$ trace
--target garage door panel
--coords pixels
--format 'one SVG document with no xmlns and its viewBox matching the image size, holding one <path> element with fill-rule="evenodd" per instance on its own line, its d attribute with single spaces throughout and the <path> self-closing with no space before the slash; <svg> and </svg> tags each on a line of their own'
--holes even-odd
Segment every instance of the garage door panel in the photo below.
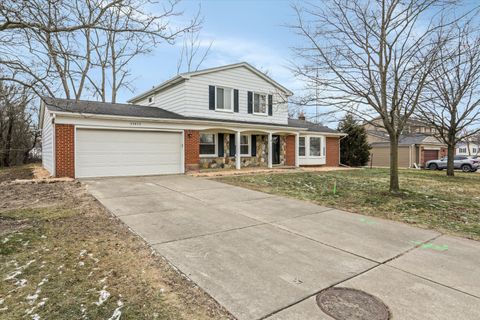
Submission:
<svg viewBox="0 0 480 320">
<path fill-rule="evenodd" d="M 107 130 L 77 129 L 76 159 L 76 177 L 118 176 L 145 175 L 181 173 L 181 133 L 146 131 L 127 131 Z"/>
</svg>

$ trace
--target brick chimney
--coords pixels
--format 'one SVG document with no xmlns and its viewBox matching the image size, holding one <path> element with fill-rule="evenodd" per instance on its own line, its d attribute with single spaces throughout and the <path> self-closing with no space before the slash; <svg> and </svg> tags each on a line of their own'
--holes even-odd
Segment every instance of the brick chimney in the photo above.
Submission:
<svg viewBox="0 0 480 320">
<path fill-rule="evenodd" d="M 299 116 L 298 117 L 299 120 L 304 121 L 306 120 L 305 116 L 303 112 L 300 112 Z"/>
</svg>

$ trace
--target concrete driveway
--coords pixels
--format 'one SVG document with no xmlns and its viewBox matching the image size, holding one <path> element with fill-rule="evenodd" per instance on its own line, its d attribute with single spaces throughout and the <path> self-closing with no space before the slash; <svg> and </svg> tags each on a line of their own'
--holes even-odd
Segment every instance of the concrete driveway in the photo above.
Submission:
<svg viewBox="0 0 480 320">
<path fill-rule="evenodd" d="M 232 186 L 205 179 L 186 176 L 156 176 L 151 177 L 113 178 L 84 180 L 89 190 L 96 198 L 162 255 L 239 319 L 332 319 L 317 306 L 315 296 L 324 289 L 334 286 L 360 289 L 382 300 L 389 307 L 393 319 L 480 320 L 480 242 L 441 235 L 437 232 L 415 228 L 399 223 L 364 216 Z"/>
</svg>

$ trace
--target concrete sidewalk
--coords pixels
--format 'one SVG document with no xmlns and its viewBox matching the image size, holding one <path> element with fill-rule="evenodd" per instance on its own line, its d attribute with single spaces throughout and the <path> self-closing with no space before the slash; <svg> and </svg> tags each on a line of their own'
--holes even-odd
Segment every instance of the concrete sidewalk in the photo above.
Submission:
<svg viewBox="0 0 480 320">
<path fill-rule="evenodd" d="M 332 319 L 317 306 L 315 296 L 324 289 L 334 286 L 360 289 L 380 299 L 389 307 L 393 319 L 478 320 L 480 314 L 480 243 L 442 235 L 437 232 L 415 228 L 399 223 L 364 216 L 228 185 L 206 179 L 187 176 L 157 176 L 149 177 L 115 178 L 84 180 L 90 192 L 111 211 L 181 271 L 201 287 L 239 319 Z"/>
</svg>

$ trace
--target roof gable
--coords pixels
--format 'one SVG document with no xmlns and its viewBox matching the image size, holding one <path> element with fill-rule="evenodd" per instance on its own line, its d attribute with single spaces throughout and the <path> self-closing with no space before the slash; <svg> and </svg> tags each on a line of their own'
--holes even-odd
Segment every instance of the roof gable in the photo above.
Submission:
<svg viewBox="0 0 480 320">
<path fill-rule="evenodd" d="M 241 62 L 239 63 L 233 64 L 216 67 L 190 72 L 182 73 L 160 84 L 147 91 L 128 100 L 129 103 L 135 103 L 153 93 L 160 91 L 189 79 L 189 78 L 206 74 L 216 72 L 227 70 L 235 68 L 245 68 L 247 69 L 256 75 L 282 91 L 288 96 L 293 95 L 293 92 L 288 89 L 277 82 L 262 72 L 246 62 Z"/>
</svg>

